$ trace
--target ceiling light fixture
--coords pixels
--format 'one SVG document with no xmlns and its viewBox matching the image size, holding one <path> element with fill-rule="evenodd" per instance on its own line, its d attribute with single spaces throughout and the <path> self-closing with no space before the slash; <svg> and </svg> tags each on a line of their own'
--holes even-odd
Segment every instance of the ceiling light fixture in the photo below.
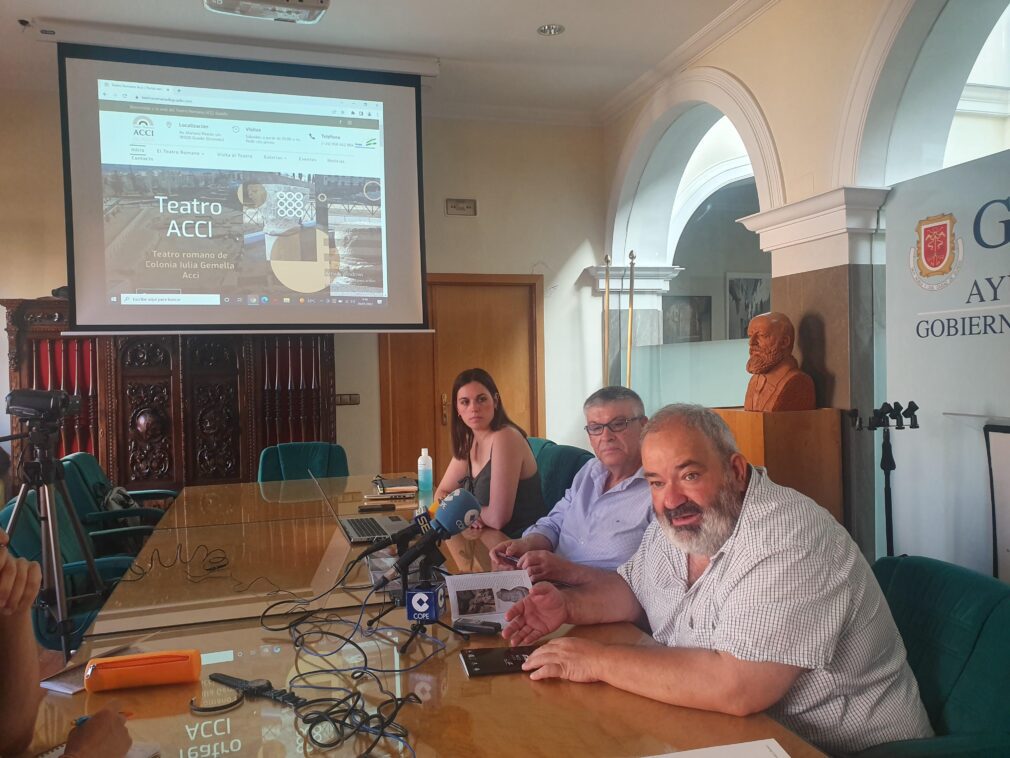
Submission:
<svg viewBox="0 0 1010 758">
<path fill-rule="evenodd" d="M 565 30 L 564 25 L 553 23 L 541 25 L 537 30 L 537 33 L 542 36 L 549 37 L 561 35 Z"/>
</svg>

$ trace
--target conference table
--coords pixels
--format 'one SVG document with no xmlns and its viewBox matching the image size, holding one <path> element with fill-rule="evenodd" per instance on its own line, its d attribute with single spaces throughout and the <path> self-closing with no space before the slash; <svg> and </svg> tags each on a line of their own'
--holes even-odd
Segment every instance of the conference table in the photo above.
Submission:
<svg viewBox="0 0 1010 758">
<path fill-rule="evenodd" d="M 405 735 L 380 739 L 371 754 L 387 756 L 649 756 L 688 749 L 774 738 L 792 756 L 819 756 L 823 754 L 768 716 L 737 717 L 666 705 L 604 685 L 530 680 L 525 674 L 467 678 L 458 652 L 465 647 L 505 647 L 500 636 L 472 636 L 468 642 L 442 628 L 432 627 L 402 653 L 398 650 L 409 634 L 403 611 L 397 608 L 366 634 L 365 622 L 381 611 L 385 602 L 374 593 L 362 561 L 336 590 L 333 586 L 359 548 L 351 546 L 335 518 L 357 514 L 364 493 L 372 491 L 371 477 L 353 476 L 335 479 L 190 487 L 180 493 L 93 624 L 74 663 L 82 663 L 96 651 L 133 643 L 129 652 L 198 649 L 204 658 L 201 682 L 72 695 L 46 694 L 28 755 L 36 755 L 64 741 L 75 719 L 114 702 L 129 715 L 128 727 L 135 742 L 158 744 L 164 757 L 312 755 L 328 752 L 307 743 L 308 726 L 286 705 L 253 697 L 228 712 L 200 716 L 190 713 L 190 699 L 207 706 L 232 700 L 235 692 L 207 679 L 214 671 L 245 679 L 266 679 L 305 698 L 353 698 L 359 713 L 400 706 L 394 719 Z M 441 546 L 450 573 L 490 571 L 489 549 L 505 536 L 488 528 L 454 535 Z M 649 636 L 629 623 L 563 628 L 557 632 L 610 643 L 655 645 Z M 308 600 L 318 613 L 297 647 L 285 626 L 298 618 Z M 373 743 L 374 737 L 358 732 L 329 754 L 361 754 Z M 320 740 L 335 740 L 333 726 L 316 726 Z M 396 514 L 411 519 L 416 502 L 407 502 Z M 274 603 L 273 613 L 261 625 L 261 614 Z M 353 644 L 342 644 L 336 633 L 353 638 Z M 353 676 L 365 666 L 375 674 Z"/>
</svg>

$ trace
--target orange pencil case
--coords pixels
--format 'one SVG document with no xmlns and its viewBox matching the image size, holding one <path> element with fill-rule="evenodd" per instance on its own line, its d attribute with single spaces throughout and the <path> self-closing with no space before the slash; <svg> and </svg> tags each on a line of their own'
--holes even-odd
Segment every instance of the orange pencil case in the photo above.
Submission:
<svg viewBox="0 0 1010 758">
<path fill-rule="evenodd" d="M 116 657 L 90 659 L 86 666 L 84 678 L 85 689 L 89 692 L 97 692 L 107 690 L 199 681 L 201 669 L 201 655 L 198 649 L 135 654 Z"/>
</svg>

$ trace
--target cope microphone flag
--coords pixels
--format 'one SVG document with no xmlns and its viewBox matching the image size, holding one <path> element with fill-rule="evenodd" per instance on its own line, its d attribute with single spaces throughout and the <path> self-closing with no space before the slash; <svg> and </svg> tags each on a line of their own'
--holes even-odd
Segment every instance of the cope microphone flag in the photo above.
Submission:
<svg viewBox="0 0 1010 758">
<path fill-rule="evenodd" d="M 411 563 L 440 541 L 461 532 L 472 524 L 478 516 L 481 508 L 480 504 L 470 492 L 462 489 L 457 489 L 442 500 L 431 522 L 431 527 L 408 549 L 400 555 L 395 565 L 383 574 L 375 586 L 376 590 L 382 589 L 398 575 L 407 571 Z"/>
</svg>

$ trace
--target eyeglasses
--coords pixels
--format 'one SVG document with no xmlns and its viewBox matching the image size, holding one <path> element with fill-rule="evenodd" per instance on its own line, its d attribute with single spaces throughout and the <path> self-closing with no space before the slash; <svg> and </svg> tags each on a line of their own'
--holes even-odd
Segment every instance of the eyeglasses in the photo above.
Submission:
<svg viewBox="0 0 1010 758">
<path fill-rule="evenodd" d="M 601 436 L 605 428 L 614 433 L 619 433 L 625 431 L 631 422 L 641 420 L 645 418 L 644 416 L 633 416 L 635 417 L 625 418 L 621 417 L 613 420 L 605 424 L 589 424 L 584 427 L 585 431 L 591 436 Z"/>
</svg>

